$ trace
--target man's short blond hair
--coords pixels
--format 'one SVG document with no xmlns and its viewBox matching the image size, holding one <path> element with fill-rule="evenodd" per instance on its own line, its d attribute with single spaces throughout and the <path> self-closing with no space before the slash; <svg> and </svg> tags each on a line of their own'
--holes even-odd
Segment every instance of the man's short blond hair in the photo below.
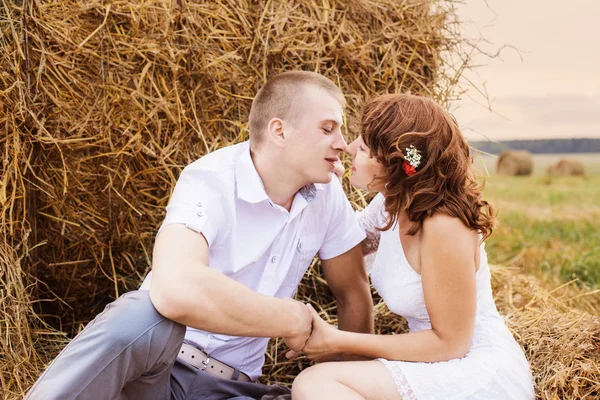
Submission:
<svg viewBox="0 0 600 400">
<path fill-rule="evenodd" d="M 302 108 L 298 106 L 298 101 L 302 95 L 302 90 L 309 85 L 323 89 L 344 105 L 344 97 L 339 87 L 333 82 L 324 76 L 314 72 L 302 71 L 291 71 L 279 74 L 269 79 L 257 93 L 252 103 L 249 117 L 250 139 L 253 148 L 257 148 L 264 140 L 264 133 L 270 120 L 276 118 L 294 123 L 296 117 L 300 116 Z"/>
</svg>

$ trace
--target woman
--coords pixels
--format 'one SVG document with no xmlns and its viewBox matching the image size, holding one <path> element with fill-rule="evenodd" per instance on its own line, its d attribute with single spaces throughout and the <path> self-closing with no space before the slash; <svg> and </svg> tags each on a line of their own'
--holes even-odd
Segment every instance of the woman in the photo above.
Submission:
<svg viewBox="0 0 600 400">
<path fill-rule="evenodd" d="M 535 398 L 528 362 L 496 309 L 492 296 L 489 270 L 483 242 L 491 233 L 494 221 L 491 206 L 481 198 L 481 190 L 474 178 L 469 149 L 454 119 L 431 99 L 410 95 L 393 94 L 377 97 L 366 105 L 361 120 L 361 136 L 348 146 L 353 158 L 352 185 L 379 193 L 360 215 L 361 223 L 368 235 L 366 247 L 378 250 L 370 272 L 373 285 L 392 312 L 406 317 L 411 332 L 397 335 L 373 335 L 340 331 L 323 321 L 313 309 L 313 332 L 303 351 L 310 359 L 321 361 L 347 355 L 374 361 L 354 361 L 318 364 L 303 371 L 293 383 L 293 400 L 313 399 L 531 399 Z"/>
</svg>

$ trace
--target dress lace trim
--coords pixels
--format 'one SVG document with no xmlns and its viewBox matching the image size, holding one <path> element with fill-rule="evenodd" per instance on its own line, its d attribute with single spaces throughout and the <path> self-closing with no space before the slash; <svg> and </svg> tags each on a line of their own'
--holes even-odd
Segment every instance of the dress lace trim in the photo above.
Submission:
<svg viewBox="0 0 600 400">
<path fill-rule="evenodd" d="M 380 360 L 389 371 L 395 383 L 402 400 L 417 400 L 417 398 L 407 379 L 402 371 L 400 365 L 394 364 L 389 362 L 385 359 L 380 358 L 376 360 Z"/>
</svg>

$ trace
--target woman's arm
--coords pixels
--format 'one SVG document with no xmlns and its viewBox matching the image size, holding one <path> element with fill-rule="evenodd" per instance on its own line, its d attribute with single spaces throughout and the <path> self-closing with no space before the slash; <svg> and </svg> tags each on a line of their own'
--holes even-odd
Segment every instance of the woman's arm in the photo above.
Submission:
<svg viewBox="0 0 600 400">
<path fill-rule="evenodd" d="M 479 244 L 477 234 L 466 227 L 457 219 L 440 214 L 424 221 L 421 246 L 421 271 L 425 302 L 431 321 L 432 329 L 397 335 L 375 335 L 338 331 L 319 318 L 313 309 L 313 332 L 304 350 L 309 358 L 318 360 L 325 358 L 327 354 L 350 354 L 373 358 L 381 357 L 391 360 L 431 362 L 443 361 L 464 357 L 470 346 L 474 329 L 476 310 L 475 254 Z"/>
<path fill-rule="evenodd" d="M 374 197 L 371 201 L 363 210 L 357 212 L 359 223 L 367 237 L 363 241 L 361 245 L 363 256 L 366 256 L 377 251 L 379 245 L 380 233 L 379 228 L 385 225 L 385 216 L 384 197 L 381 193 Z"/>
</svg>

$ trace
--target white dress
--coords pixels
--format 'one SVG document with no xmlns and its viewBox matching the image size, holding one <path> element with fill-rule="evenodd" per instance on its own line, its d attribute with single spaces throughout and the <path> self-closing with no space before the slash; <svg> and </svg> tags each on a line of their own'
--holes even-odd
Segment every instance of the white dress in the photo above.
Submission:
<svg viewBox="0 0 600 400">
<path fill-rule="evenodd" d="M 482 244 L 480 266 L 476 274 L 477 312 L 473 339 L 470 349 L 464 358 L 435 363 L 392 361 L 380 359 L 392 376 L 403 400 L 464 399 L 506 400 L 513 399 L 534 399 L 535 397 L 529 365 L 520 347 L 516 342 L 496 309 L 492 294 L 487 256 Z M 430 319 L 425 305 L 421 277 L 407 262 L 400 240 L 398 227 L 379 233 L 379 244 L 370 272 L 372 283 L 391 311 L 406 318 L 411 332 L 431 329 Z M 368 234 L 374 234 L 376 226 L 383 227 L 386 217 L 382 195 L 378 195 L 360 215 L 361 224 Z"/>
</svg>

